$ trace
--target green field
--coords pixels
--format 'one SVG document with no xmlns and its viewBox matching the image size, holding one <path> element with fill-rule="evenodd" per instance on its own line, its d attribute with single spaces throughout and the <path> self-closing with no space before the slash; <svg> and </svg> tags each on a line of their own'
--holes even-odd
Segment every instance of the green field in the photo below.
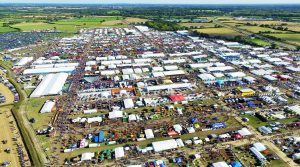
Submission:
<svg viewBox="0 0 300 167">
<path fill-rule="evenodd" d="M 279 120 L 267 121 L 269 122 L 264 122 L 255 116 L 249 115 L 245 115 L 242 117 L 248 118 L 249 120 L 249 122 L 248 123 L 255 128 L 257 128 L 261 126 L 264 126 L 271 123 L 278 122 L 285 124 L 293 122 L 299 119 L 297 118 L 290 118 Z"/>
<path fill-rule="evenodd" d="M 237 159 L 242 160 L 243 165 L 248 166 L 246 167 L 255 166 L 254 164 L 258 163 L 257 162 L 257 161 L 253 155 L 248 151 L 239 147 L 235 147 L 234 149 L 235 155 L 239 158 Z M 275 160 L 269 161 L 269 163 L 264 166 L 266 167 L 285 167 L 288 165 L 281 159 L 277 159 L 279 160 Z M 273 150 L 270 151 L 273 152 Z"/>
<path fill-rule="evenodd" d="M 3 27 L 3 22 L 0 22 L 0 33 L 10 32 L 14 32 L 18 30 L 15 29 L 10 27 Z"/>
<path fill-rule="evenodd" d="M 228 28 L 206 28 L 202 29 L 195 29 L 199 32 L 207 34 L 211 36 L 218 36 L 232 38 L 238 36 L 242 36 L 244 35 L 240 33 Z"/>
<path fill-rule="evenodd" d="M 32 124 L 32 127 L 36 130 L 47 127 L 47 126 L 51 120 L 51 119 L 54 115 L 54 113 L 39 113 L 39 112 L 43 105 L 46 100 L 50 99 L 50 97 L 46 97 L 48 98 L 30 98 L 28 101 L 26 106 L 27 114 L 28 119 L 34 118 L 36 122 Z"/>
<path fill-rule="evenodd" d="M 300 46 L 300 34 L 268 34 L 268 35 L 278 38 L 282 39 L 288 42 L 290 42 L 296 44 Z"/>
<path fill-rule="evenodd" d="M 255 39 L 251 39 L 247 40 L 248 42 L 253 43 L 257 45 L 264 46 L 268 46 L 272 45 L 268 42 L 260 39 L 254 38 Z"/>
<path fill-rule="evenodd" d="M 92 28 L 103 27 L 102 23 L 108 22 L 109 21 L 120 20 L 124 19 L 121 17 L 114 16 L 112 17 L 90 17 L 62 20 L 54 22 L 49 23 L 45 22 L 25 22 L 16 24 L 11 27 L 13 27 L 21 29 L 21 31 L 25 31 L 42 30 L 50 30 L 56 29 L 63 32 L 67 32 L 74 33 L 78 32 L 79 29 L 84 28 Z"/>
<path fill-rule="evenodd" d="M 211 23 L 180 23 L 181 26 L 184 26 L 189 28 L 193 27 L 200 28 L 214 28 L 215 24 Z"/>
<path fill-rule="evenodd" d="M 54 22 L 48 23 L 50 22 L 24 22 L 12 25 L 12 27 L 18 28 L 22 31 L 44 30 L 51 30 L 55 29 L 60 31 L 63 32 L 74 33 L 78 32 L 81 28 L 90 28 L 111 27 L 125 27 L 132 23 L 139 23 L 147 21 L 145 20 L 147 19 L 133 18 L 130 17 L 126 18 L 119 16 L 103 16 L 101 17 L 89 17 L 70 19 L 62 20 Z"/>
<path fill-rule="evenodd" d="M 282 33 L 286 31 L 277 30 L 270 28 L 255 26 L 239 26 L 239 28 L 246 30 L 247 30 L 254 33 L 265 32 L 280 33 Z"/>
</svg>

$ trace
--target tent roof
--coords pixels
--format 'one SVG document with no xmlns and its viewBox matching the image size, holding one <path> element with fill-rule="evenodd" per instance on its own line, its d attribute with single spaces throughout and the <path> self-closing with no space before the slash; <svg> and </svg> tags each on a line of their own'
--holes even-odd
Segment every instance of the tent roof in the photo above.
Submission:
<svg viewBox="0 0 300 167">
<path fill-rule="evenodd" d="M 124 149 L 123 147 L 118 147 L 114 149 L 115 153 L 115 158 L 118 159 L 116 158 L 121 158 L 125 156 Z"/>
<path fill-rule="evenodd" d="M 152 142 L 152 146 L 153 146 L 155 152 L 165 151 L 166 150 L 173 149 L 178 147 L 177 143 L 175 139 L 169 139 L 171 140 L 166 140 L 162 141 Z"/>
<path fill-rule="evenodd" d="M 171 95 L 168 97 L 172 100 L 170 101 L 184 101 L 185 99 L 185 97 L 181 95 Z"/>
</svg>

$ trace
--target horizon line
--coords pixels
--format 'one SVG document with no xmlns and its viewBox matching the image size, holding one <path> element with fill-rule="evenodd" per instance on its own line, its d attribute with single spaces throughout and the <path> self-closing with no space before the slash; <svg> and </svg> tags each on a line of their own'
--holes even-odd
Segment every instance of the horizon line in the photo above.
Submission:
<svg viewBox="0 0 300 167">
<path fill-rule="evenodd" d="M 61 4 L 70 5 L 300 5 L 300 1 L 299 3 L 260 3 L 221 3 L 132 3 L 128 2 L 124 3 L 94 3 L 96 2 L 91 3 L 87 2 L 88 3 L 75 3 L 69 2 L 71 3 L 65 2 L 4 2 L 0 4 L 0 6 L 4 4 L 54 4 L 52 5 L 58 4 L 63 5 Z"/>
</svg>

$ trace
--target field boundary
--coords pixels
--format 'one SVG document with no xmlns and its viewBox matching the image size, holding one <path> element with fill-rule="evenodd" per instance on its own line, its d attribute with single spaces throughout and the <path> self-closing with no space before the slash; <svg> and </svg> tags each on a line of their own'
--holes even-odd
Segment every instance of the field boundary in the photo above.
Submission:
<svg viewBox="0 0 300 167">
<path fill-rule="evenodd" d="M 0 62 L 0 66 L 1 66 L 7 70 L 7 72 L 8 80 L 14 85 L 16 89 L 19 94 L 20 98 L 19 102 L 13 105 L 12 112 L 12 114 L 16 121 L 18 127 L 21 133 L 22 139 L 23 142 L 28 153 L 32 166 L 40 167 L 45 165 L 46 160 L 45 156 L 42 155 L 43 151 L 41 150 L 37 150 L 40 148 L 34 140 L 33 138 L 34 138 L 32 131 L 27 127 L 26 126 L 25 122 L 26 120 L 23 115 L 21 109 L 24 104 L 22 103 L 26 102 L 27 96 L 26 98 L 26 93 L 22 91 L 22 89 L 19 84 L 16 83 L 12 78 L 12 73 L 9 67 L 8 67 L 2 62 Z"/>
</svg>

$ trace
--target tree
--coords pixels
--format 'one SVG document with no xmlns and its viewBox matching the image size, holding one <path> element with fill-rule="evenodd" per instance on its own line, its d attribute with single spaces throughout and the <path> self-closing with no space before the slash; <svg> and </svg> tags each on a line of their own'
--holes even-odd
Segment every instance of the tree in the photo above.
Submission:
<svg viewBox="0 0 300 167">
<path fill-rule="evenodd" d="M 270 47 L 272 49 L 276 49 L 277 45 L 274 43 L 272 43 Z"/>
</svg>

